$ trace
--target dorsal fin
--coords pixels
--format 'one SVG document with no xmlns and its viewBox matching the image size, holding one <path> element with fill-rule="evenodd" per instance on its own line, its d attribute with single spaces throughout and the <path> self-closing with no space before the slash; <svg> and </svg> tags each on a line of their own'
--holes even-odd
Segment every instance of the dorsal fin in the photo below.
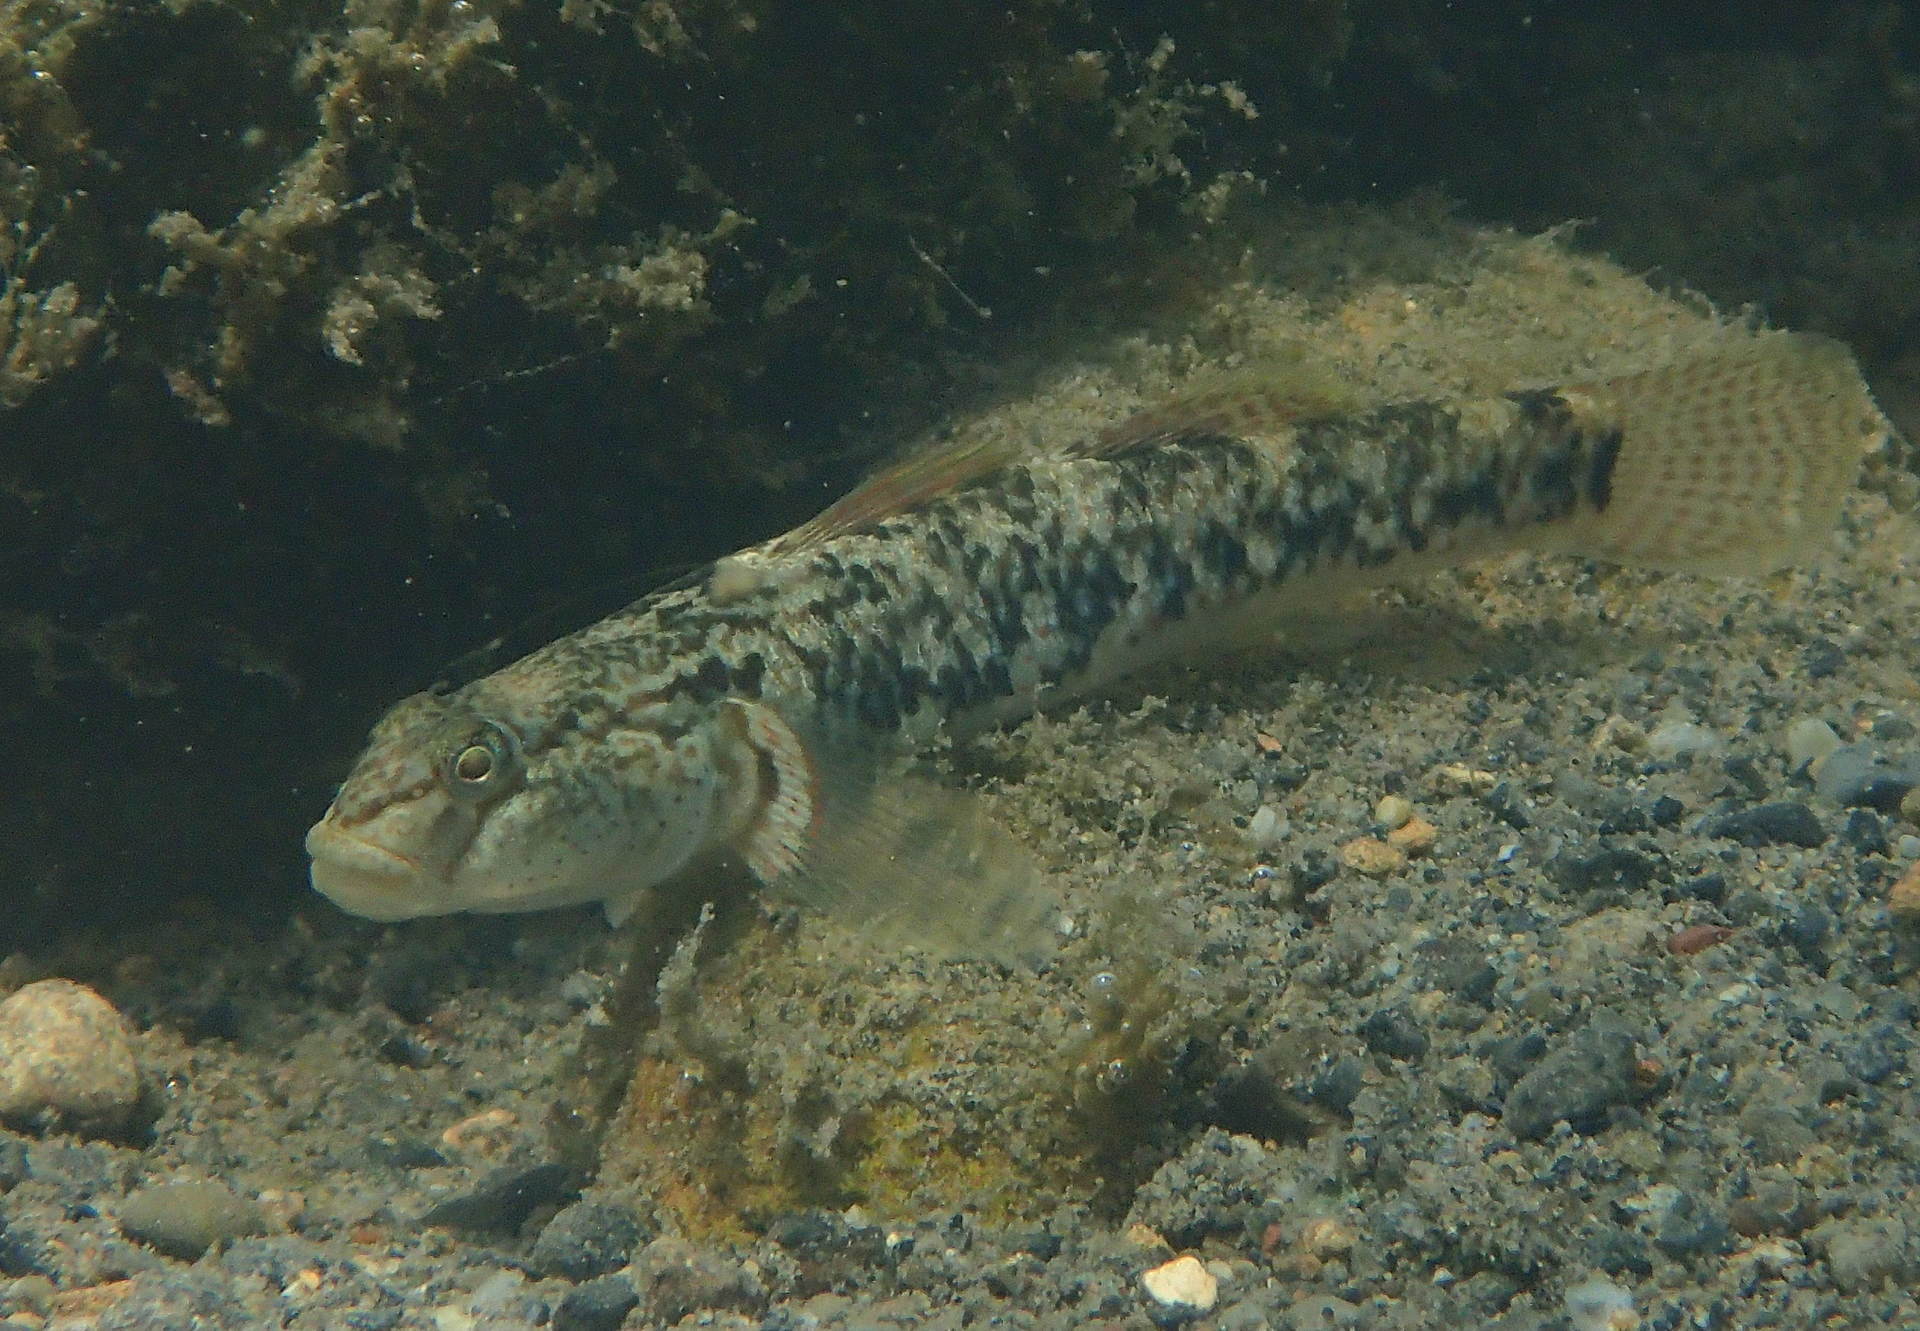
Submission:
<svg viewBox="0 0 1920 1331">
<path fill-rule="evenodd" d="M 1236 369 L 1197 374 L 1179 395 L 1106 430 L 1060 444 L 1022 445 L 1010 437 L 964 439 L 919 452 L 879 471 L 810 520 L 748 552 L 757 560 L 800 553 L 842 536 L 869 530 L 884 520 L 963 489 L 1024 460 L 1116 457 L 1143 448 L 1203 434 L 1258 435 L 1288 423 L 1332 414 L 1351 406 L 1351 397 L 1329 369 L 1302 349 L 1288 349 Z"/>
<path fill-rule="evenodd" d="M 873 474 L 816 516 L 757 548 L 765 556 L 795 554 L 839 537 L 870 529 L 887 518 L 913 510 L 940 496 L 958 491 L 1008 466 L 1026 453 L 1005 439 L 995 440 L 965 440 L 920 452 Z"/>
<path fill-rule="evenodd" d="M 1330 371 L 1300 356 L 1196 375 L 1176 398 L 1142 411 L 1066 453 L 1070 456 L 1109 457 L 1201 435 L 1260 436 L 1291 423 L 1330 416 L 1354 407 L 1354 398 Z"/>
</svg>

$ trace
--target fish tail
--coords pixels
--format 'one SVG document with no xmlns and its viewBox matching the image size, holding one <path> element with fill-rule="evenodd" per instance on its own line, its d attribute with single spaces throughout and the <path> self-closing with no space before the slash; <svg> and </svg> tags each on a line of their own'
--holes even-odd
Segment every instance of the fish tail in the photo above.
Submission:
<svg viewBox="0 0 1920 1331">
<path fill-rule="evenodd" d="M 1730 343 L 1659 368 L 1589 384 L 1553 389 L 1572 428 L 1588 433 L 1611 468 L 1596 480 L 1593 506 L 1575 522 L 1538 530 L 1539 543 L 1550 550 L 1657 569 L 1724 574 L 1760 574 L 1795 562 L 1820 547 L 1835 523 L 1843 497 L 1859 480 L 1864 458 L 1886 451 L 1893 429 L 1874 403 L 1849 351 L 1834 340 L 1804 334 L 1774 334 Z"/>
</svg>

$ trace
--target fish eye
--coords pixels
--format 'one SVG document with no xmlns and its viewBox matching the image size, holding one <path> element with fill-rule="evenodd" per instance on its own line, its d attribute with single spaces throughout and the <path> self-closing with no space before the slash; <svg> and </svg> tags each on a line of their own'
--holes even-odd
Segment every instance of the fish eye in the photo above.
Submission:
<svg viewBox="0 0 1920 1331">
<path fill-rule="evenodd" d="M 454 792 L 469 796 L 483 795 L 497 789 L 507 781 L 515 761 L 515 749 L 507 733 L 496 725 L 489 723 L 465 743 L 453 751 L 446 763 L 447 783 Z"/>
</svg>

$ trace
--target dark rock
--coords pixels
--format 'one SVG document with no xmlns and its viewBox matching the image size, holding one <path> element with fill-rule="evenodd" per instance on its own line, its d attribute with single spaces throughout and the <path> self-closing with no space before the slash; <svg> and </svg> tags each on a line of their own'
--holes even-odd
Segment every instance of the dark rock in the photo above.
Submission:
<svg viewBox="0 0 1920 1331">
<path fill-rule="evenodd" d="M 1619 888 L 1635 891 L 1645 888 L 1654 878 L 1659 865 L 1650 857 L 1625 846 L 1605 846 L 1585 854 L 1559 853 L 1546 866 L 1549 873 L 1559 885 L 1573 891 L 1587 891 L 1606 888 Z"/>
<path fill-rule="evenodd" d="M 25 1143 L 15 1136 L 0 1136 L 0 1192 L 10 1191 L 29 1176 L 30 1171 L 28 1150 Z"/>
<path fill-rule="evenodd" d="M 1886 855 L 1889 846 L 1883 821 L 1879 815 L 1867 809 L 1856 808 L 1849 811 L 1841 833 L 1843 841 L 1858 853 L 1864 855 Z"/>
<path fill-rule="evenodd" d="M 1611 1275 L 1645 1276 L 1651 1273 L 1653 1266 L 1645 1238 L 1629 1229 L 1606 1227 L 1588 1235 L 1582 1246 L 1585 1259 L 1590 1265 Z"/>
<path fill-rule="evenodd" d="M 1412 1061 L 1424 1056 L 1430 1045 L 1430 1039 L 1404 1007 L 1396 1006 L 1375 1011 L 1361 1025 L 1360 1034 L 1370 1049 L 1401 1061 Z"/>
<path fill-rule="evenodd" d="M 529 1263 L 536 1271 L 581 1283 L 624 1266 L 646 1236 L 634 1211 L 624 1205 L 593 1201 L 581 1201 L 560 1209 L 542 1229 L 529 1251 Z"/>
<path fill-rule="evenodd" d="M 1725 899 L 1728 887 L 1727 879 L 1723 874 L 1713 873 L 1698 876 L 1681 885 L 1677 894 L 1678 899 L 1700 900 L 1712 904 L 1719 904 Z"/>
<path fill-rule="evenodd" d="M 1803 651 L 1802 668 L 1807 677 L 1813 679 L 1827 678 L 1838 672 L 1845 664 L 1846 656 L 1843 648 L 1832 640 L 1824 637 L 1818 637 L 1809 642 Z"/>
<path fill-rule="evenodd" d="M 1824 947 L 1832 932 L 1833 919 L 1823 908 L 1808 902 L 1801 902 L 1780 926 L 1779 933 L 1782 940 L 1789 944 L 1809 967 L 1824 973 L 1829 963 Z"/>
<path fill-rule="evenodd" d="M 436 1205 L 421 1218 L 420 1224 L 498 1233 L 512 1233 L 540 1206 L 560 1202 L 573 1195 L 577 1187 L 574 1171 L 563 1165 L 551 1163 L 525 1167 L 504 1166 L 485 1175 L 470 1191 Z"/>
<path fill-rule="evenodd" d="M 553 1323 L 554 1331 L 617 1331 L 639 1300 L 631 1281 L 625 1275 L 603 1275 L 580 1283 L 564 1295 L 555 1311 Z"/>
<path fill-rule="evenodd" d="M 1685 812 L 1686 805 L 1678 799 L 1667 795 L 1661 795 L 1654 800 L 1649 809 L 1650 820 L 1657 827 L 1666 828 L 1677 824 Z"/>
<path fill-rule="evenodd" d="M 1791 801 L 1775 801 L 1709 819 L 1703 829 L 1710 836 L 1734 840 L 1750 847 L 1785 844 L 1808 848 L 1818 847 L 1827 840 L 1827 832 L 1812 809 L 1803 803 Z"/>
<path fill-rule="evenodd" d="M 1842 1065 L 1849 1075 L 1868 1085 L 1878 1085 L 1907 1064 L 1911 1043 L 1905 1031 L 1887 1021 L 1877 1021 L 1841 1054 Z"/>
<path fill-rule="evenodd" d="M 1635 1049 L 1633 1036 L 1619 1019 L 1603 1014 L 1548 1053 L 1516 1083 L 1506 1099 L 1502 1119 L 1517 1138 L 1528 1140 L 1544 1137 L 1558 1120 L 1566 1120 L 1579 1132 L 1593 1132 L 1604 1126 L 1609 1109 L 1632 1102 L 1637 1092 L 1634 1077 Z"/>
<path fill-rule="evenodd" d="M 1353 1101 L 1364 1087 L 1365 1066 L 1359 1058 L 1347 1057 L 1336 1061 L 1319 1075 L 1309 1080 L 1304 1089 L 1305 1098 L 1313 1103 L 1342 1116 L 1349 1115 Z"/>
<path fill-rule="evenodd" d="M 1289 873 L 1292 886 L 1297 895 L 1306 896 L 1332 881 L 1339 871 L 1331 856 L 1319 851 L 1307 851 L 1300 855 L 1290 867 Z"/>
<path fill-rule="evenodd" d="M 1751 756 L 1739 755 L 1724 759 L 1722 769 L 1748 799 L 1760 799 L 1767 791 L 1767 779 Z"/>
<path fill-rule="evenodd" d="M 1688 1194 L 1682 1193 L 1661 1220 L 1653 1238 L 1654 1245 L 1670 1257 L 1725 1253 L 1733 1247 L 1731 1226 L 1724 1219 Z"/>
<path fill-rule="evenodd" d="M 1511 1083 L 1521 1078 L 1547 1050 L 1547 1042 L 1544 1036 L 1536 1031 L 1492 1041 L 1483 1051 L 1498 1076 Z"/>
<path fill-rule="evenodd" d="M 1525 830 L 1531 827 L 1531 817 L 1523 799 L 1510 783 L 1502 780 L 1482 797 L 1482 803 L 1502 821 L 1516 830 Z"/>
</svg>

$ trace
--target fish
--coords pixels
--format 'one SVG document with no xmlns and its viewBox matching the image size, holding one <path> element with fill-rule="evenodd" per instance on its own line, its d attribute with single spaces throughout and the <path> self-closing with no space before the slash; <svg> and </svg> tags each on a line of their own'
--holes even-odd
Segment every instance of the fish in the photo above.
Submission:
<svg viewBox="0 0 1920 1331">
<path fill-rule="evenodd" d="M 832 911 L 866 937 L 1014 964 L 1043 959 L 1058 929 L 1057 905 L 1037 855 L 999 824 L 982 795 L 915 771 L 912 755 L 1100 689 L 1157 664 L 1216 655 L 1349 592 L 1516 553 L 1564 555 L 1675 572 L 1754 576 L 1801 560 L 1826 542 L 1845 494 L 1861 482 L 1910 505 L 1920 465 L 1878 407 L 1844 345 L 1805 333 L 1726 333 L 1695 352 L 1640 372 L 1472 398 L 1355 406 L 1295 375 L 1215 384 L 1087 438 L 1040 445 L 963 444 L 907 458 L 793 531 L 731 555 L 456 691 L 419 693 L 391 708 L 306 840 L 313 887 L 346 911 L 380 921 L 597 903 L 616 924 L 677 883 L 711 892 L 728 864 L 775 897 Z"/>
</svg>

